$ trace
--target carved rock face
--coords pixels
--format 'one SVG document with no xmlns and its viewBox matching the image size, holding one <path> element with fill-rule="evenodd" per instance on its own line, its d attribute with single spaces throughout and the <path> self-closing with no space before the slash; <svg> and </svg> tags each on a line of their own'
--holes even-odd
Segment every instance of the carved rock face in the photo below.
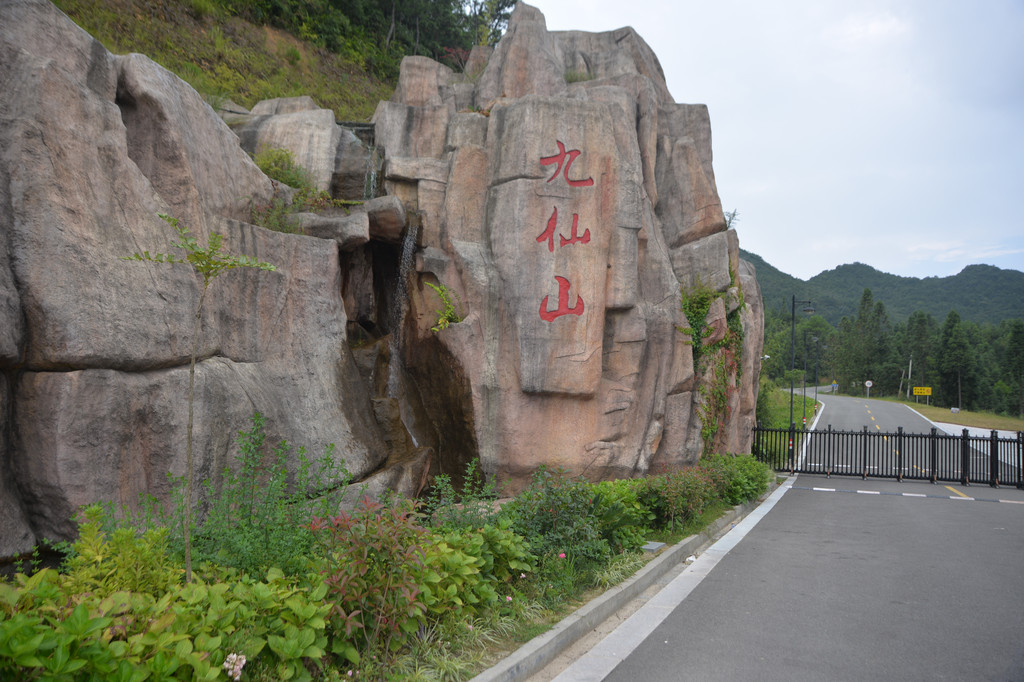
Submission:
<svg viewBox="0 0 1024 682">
<path fill-rule="evenodd" d="M 726 228 L 711 166 L 710 125 L 706 107 L 672 102 L 655 55 L 630 28 L 604 34 L 550 33 L 537 9 L 519 3 L 504 36 L 475 84 L 411 58 L 403 67 L 401 88 L 375 115 L 377 138 L 385 146 L 385 183 L 420 219 L 419 245 L 433 256 L 418 260 L 419 280 L 451 288 L 462 303 L 465 320 L 434 334 L 436 296 L 426 286 L 414 286 L 405 357 L 419 379 L 444 370 L 434 357 L 458 366 L 461 383 L 431 394 L 438 403 L 426 408 L 438 415 L 453 410 L 462 415 L 453 428 L 461 432 L 458 442 L 480 456 L 486 469 L 516 489 L 539 464 L 559 465 L 594 478 L 643 474 L 655 466 L 676 467 L 695 462 L 704 447 L 700 433 L 700 368 L 695 372 L 688 322 L 680 309 L 680 289 L 709 286 L 717 291 L 712 342 L 722 342 L 728 332 L 726 313 L 742 316 L 746 348 L 761 348 L 760 299 L 750 272 L 746 306 L 737 304 L 738 240 Z M 756 392 L 738 390 L 756 382 L 759 368 L 744 362 L 740 380 L 730 375 L 732 408 L 716 445 L 748 450 L 750 433 L 735 425 L 739 415 L 752 414 Z M 461 110 L 467 86 L 473 88 L 474 111 Z M 440 459 L 459 457 L 441 447 Z"/>
</svg>

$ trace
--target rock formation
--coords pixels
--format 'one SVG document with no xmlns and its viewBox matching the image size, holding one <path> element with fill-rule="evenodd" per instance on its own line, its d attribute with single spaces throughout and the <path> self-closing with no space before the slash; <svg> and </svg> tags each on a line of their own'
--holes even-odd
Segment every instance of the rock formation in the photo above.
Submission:
<svg viewBox="0 0 1024 682">
<path fill-rule="evenodd" d="M 176 215 L 200 240 L 221 232 L 227 250 L 275 263 L 278 272 L 230 271 L 213 283 L 202 323 L 196 394 L 197 475 L 215 480 L 237 451 L 234 436 L 255 409 L 266 415 L 270 441 L 284 439 L 318 453 L 329 442 L 359 480 L 415 495 L 431 471 L 458 474 L 473 457 L 512 492 L 541 464 L 555 465 L 596 480 L 693 464 L 703 451 L 749 451 L 763 331 L 760 295 L 752 267 L 738 259 L 737 233 L 726 228 L 711 163 L 710 123 L 706 106 L 674 103 L 655 55 L 631 28 L 598 34 L 547 31 L 540 11 L 520 3 L 495 51 L 476 48 L 464 74 L 422 57 L 405 58 L 394 97 L 377 108 L 372 129 L 340 126 L 309 98 L 269 101 L 221 118 L 186 84 L 142 55 L 113 56 L 45 0 L 15 0 L 0 4 L 0 332 L 0 558 L 27 552 L 41 538 L 70 538 L 75 507 L 100 499 L 132 504 L 142 491 L 166 499 L 170 474 L 183 475 L 191 321 L 201 286 L 189 269 L 119 260 L 139 250 L 167 252 L 175 234 L 156 214 Z M 344 199 L 368 199 L 362 206 L 297 216 L 304 234 L 282 234 L 251 224 L 250 207 L 289 194 L 258 171 L 249 155 L 261 145 L 289 148 L 321 187 Z M 686 320 L 682 296 L 710 288 L 714 300 L 705 320 Z M 439 295 L 429 284 L 452 294 L 461 320 L 438 325 Z"/>
<path fill-rule="evenodd" d="M 667 90 L 658 59 L 630 27 L 602 34 L 547 31 L 540 11 L 520 3 L 493 55 L 474 55 L 476 63 L 487 60 L 481 73 L 459 74 L 424 57 L 406 57 L 393 100 L 381 103 L 374 116 L 377 143 L 384 148 L 384 181 L 388 193 L 400 197 L 420 227 L 411 311 L 403 328 L 403 363 L 420 392 L 431 423 L 444 425 L 436 434 L 440 461 L 454 464 L 466 456 L 480 456 L 484 469 L 516 488 L 540 464 L 556 465 L 593 478 L 636 475 L 695 462 L 703 451 L 749 451 L 763 331 L 760 293 L 751 267 L 739 261 L 736 232 L 727 230 L 712 170 L 710 123 L 706 106 L 675 103 Z M 712 331 L 703 341 L 709 350 L 695 369 L 691 325 L 681 310 L 681 294 L 705 287 L 720 294 L 707 319 L 693 322 Z M 445 286 L 461 301 L 464 320 L 435 333 L 437 295 L 423 283 Z M 706 398 L 717 384 L 727 399 L 717 407 Z"/>
<path fill-rule="evenodd" d="M 266 414 L 270 441 L 285 438 L 318 454 L 330 442 L 358 477 L 376 470 L 386 458 L 383 438 L 346 343 L 339 252 L 335 241 L 273 232 L 247 223 L 250 201 L 268 201 L 273 186 L 242 150 L 235 135 L 187 84 L 142 55 L 114 56 L 47 2 L 27 1 L 0 4 L 0 155 L 0 473 L 0 557 L 27 551 L 42 537 L 67 538 L 73 533 L 72 515 L 78 505 L 104 499 L 133 505 L 141 491 L 167 498 L 170 474 L 184 474 L 188 371 L 192 322 L 200 285 L 189 269 L 120 261 L 136 251 L 167 252 L 176 235 L 157 213 L 176 215 L 203 243 L 211 232 L 223 233 L 228 253 L 244 253 L 277 265 L 275 274 L 234 269 L 214 282 L 206 306 L 196 379 L 195 436 L 198 479 L 213 477 L 231 460 L 235 436 L 255 409 Z"/>
</svg>

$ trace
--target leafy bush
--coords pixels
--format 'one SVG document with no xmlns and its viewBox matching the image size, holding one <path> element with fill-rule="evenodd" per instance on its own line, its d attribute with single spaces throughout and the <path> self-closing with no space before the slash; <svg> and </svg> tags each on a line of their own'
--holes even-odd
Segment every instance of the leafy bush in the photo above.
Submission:
<svg viewBox="0 0 1024 682">
<path fill-rule="evenodd" d="M 65 588 L 72 593 L 105 597 L 119 591 L 128 591 L 148 594 L 158 597 L 172 590 L 181 581 L 182 571 L 179 565 L 171 560 L 168 550 L 168 528 L 150 528 L 140 534 L 132 527 L 119 527 L 108 534 L 103 529 L 105 518 L 103 509 L 98 505 L 92 505 L 81 512 L 79 518 L 79 536 L 71 546 L 71 552 L 63 567 Z"/>
<path fill-rule="evenodd" d="M 476 529 L 464 528 L 433 535 L 433 540 L 425 547 L 424 572 L 421 582 L 424 602 L 432 615 L 439 616 L 450 614 L 457 616 L 465 612 L 476 615 L 482 607 L 490 607 L 499 602 L 498 588 L 513 582 L 517 575 L 523 578 L 534 570 L 535 557 L 528 551 L 524 538 L 513 532 L 507 519 L 502 519 L 495 525 L 486 525 Z"/>
<path fill-rule="evenodd" d="M 217 679 L 228 657 L 257 671 L 262 670 L 272 679 L 310 679 L 309 668 L 319 666 L 327 641 L 325 617 L 331 606 L 323 601 L 327 586 L 285 577 L 280 571 L 272 570 L 263 582 L 230 572 L 200 576 L 188 584 L 176 583 L 158 596 L 153 589 L 137 592 L 115 589 L 122 578 L 116 574 L 125 560 L 139 559 L 147 563 L 151 558 L 143 546 L 129 547 L 127 559 L 115 556 L 115 546 L 100 540 L 89 545 L 103 553 L 87 560 L 96 591 L 82 592 L 82 576 L 45 569 L 29 577 L 19 573 L 12 583 L 0 583 L 0 679 L 100 679 L 123 680 L 164 679 Z M 88 557 L 87 547 L 80 547 L 80 557 Z"/>
<path fill-rule="evenodd" d="M 261 147 L 254 156 L 254 161 L 263 173 L 273 180 L 297 189 L 313 187 L 313 181 L 309 172 L 295 161 L 291 151 L 285 148 Z"/>
<path fill-rule="evenodd" d="M 331 650 L 356 664 L 360 660 L 359 650 L 376 650 L 386 657 L 401 645 L 403 638 L 418 629 L 426 612 L 426 606 L 420 597 L 419 579 L 423 571 L 424 546 L 429 542 L 428 531 L 417 524 L 412 503 L 402 503 L 390 508 L 365 498 L 353 513 L 344 511 L 331 519 L 315 519 L 311 526 L 322 543 L 324 551 L 320 562 L 331 608 L 329 616 L 335 639 Z"/>
<path fill-rule="evenodd" d="M 733 455 L 714 455 L 701 460 L 700 468 L 706 472 L 715 483 L 718 495 L 726 502 L 733 505 L 742 503 L 756 498 L 767 490 L 772 469 L 748 455 L 737 456 Z"/>
<path fill-rule="evenodd" d="M 240 450 L 235 469 L 225 468 L 219 491 L 211 480 L 205 482 L 210 508 L 205 520 L 195 533 L 193 551 L 198 561 L 208 561 L 258 575 L 270 567 L 278 567 L 288 574 L 294 574 L 306 567 L 306 558 L 315 544 L 310 524 L 313 519 L 327 515 L 336 509 L 345 488 L 352 478 L 342 462 L 335 462 L 332 443 L 320 458 L 311 461 L 302 447 L 297 452 L 298 469 L 290 474 L 287 463 L 290 446 L 282 440 L 270 454 L 266 453 L 265 418 L 257 411 L 251 418 L 251 429 L 240 432 L 237 440 Z"/>
<path fill-rule="evenodd" d="M 645 479 L 645 483 L 640 493 L 640 500 L 655 514 L 657 525 L 672 532 L 680 530 L 687 521 L 699 515 L 713 499 L 715 494 L 714 484 L 708 474 L 698 468 L 690 468 L 681 471 L 655 476 Z"/>
<path fill-rule="evenodd" d="M 576 568 L 584 573 L 611 556 L 608 540 L 602 537 L 598 512 L 600 501 L 589 484 L 581 479 L 568 477 L 565 472 L 541 466 L 535 473 L 531 485 L 502 509 L 511 523 L 511 528 L 525 538 L 531 550 L 544 561 L 560 555 L 571 558 Z"/>
<path fill-rule="evenodd" d="M 615 552 L 619 553 L 640 548 L 646 541 L 645 535 L 655 518 L 655 514 L 640 501 L 639 492 L 642 481 L 638 479 L 622 479 L 613 481 L 604 481 L 593 485 L 600 501 L 597 512 L 601 534 Z"/>
</svg>

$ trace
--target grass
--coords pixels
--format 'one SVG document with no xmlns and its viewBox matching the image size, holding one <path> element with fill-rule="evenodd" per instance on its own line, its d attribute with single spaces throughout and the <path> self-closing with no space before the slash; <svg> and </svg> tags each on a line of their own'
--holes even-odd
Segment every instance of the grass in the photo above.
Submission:
<svg viewBox="0 0 1024 682">
<path fill-rule="evenodd" d="M 759 409 L 757 417 L 764 428 L 788 428 L 790 421 L 790 393 L 788 388 L 775 388 L 770 386 L 767 390 L 767 394 L 763 399 L 759 398 L 759 403 L 764 409 Z M 802 416 L 806 413 L 809 425 L 812 421 L 815 409 L 815 402 L 812 387 L 805 398 L 797 386 L 792 399 L 793 419 L 799 429 L 802 423 Z M 761 384 L 761 390 L 765 390 L 765 384 Z"/>
<path fill-rule="evenodd" d="M 987 412 L 975 412 L 963 410 L 955 414 L 951 412 L 949 408 L 942 408 L 893 397 L 881 399 L 891 402 L 904 404 L 916 410 L 929 419 L 936 422 L 948 423 L 991 430 L 1024 431 L 1024 419 Z"/>
<path fill-rule="evenodd" d="M 379 101 L 391 97 L 394 84 L 383 82 L 370 76 L 357 64 L 274 28 L 254 25 L 234 16 L 225 16 L 216 4 L 192 0 L 54 0 L 58 7 L 115 54 L 134 52 L 145 54 L 186 81 L 214 105 L 229 99 L 247 108 L 264 99 L 309 95 L 322 107 L 334 110 L 337 120 L 361 121 L 370 119 Z"/>
</svg>

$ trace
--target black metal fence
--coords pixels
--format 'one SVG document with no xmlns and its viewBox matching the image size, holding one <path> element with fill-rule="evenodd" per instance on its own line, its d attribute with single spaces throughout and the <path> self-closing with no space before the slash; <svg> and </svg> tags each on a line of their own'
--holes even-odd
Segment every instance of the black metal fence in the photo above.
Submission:
<svg viewBox="0 0 1024 682">
<path fill-rule="evenodd" d="M 753 455 L 779 471 L 815 474 L 926 480 L 934 483 L 940 481 L 1024 487 L 1024 432 L 1017 432 L 1016 438 L 1001 438 L 995 430 L 988 436 L 971 436 L 966 428 L 961 435 L 949 435 L 932 428 L 928 434 L 906 434 L 901 427 L 896 433 L 871 432 L 866 425 L 862 431 L 838 431 L 829 426 L 826 430 L 786 429 L 772 429 L 759 427 L 754 428 Z"/>
</svg>

